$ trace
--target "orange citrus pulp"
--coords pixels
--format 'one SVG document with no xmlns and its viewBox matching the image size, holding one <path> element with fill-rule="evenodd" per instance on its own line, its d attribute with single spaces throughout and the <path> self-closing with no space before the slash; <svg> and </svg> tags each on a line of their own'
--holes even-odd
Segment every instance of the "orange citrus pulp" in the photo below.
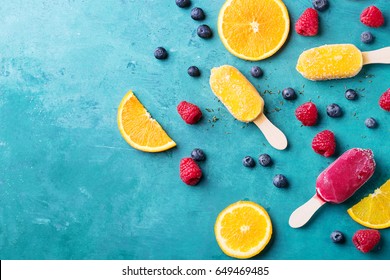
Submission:
<svg viewBox="0 0 390 280">
<path fill-rule="evenodd" d="M 264 59 L 269 57 L 276 53 L 284 44 L 289 34 L 290 22 L 287 8 L 281 0 L 227 0 L 220 10 L 218 21 L 218 32 L 222 42 L 229 52 L 238 57 L 247 60 L 255 61 Z"/>
<path fill-rule="evenodd" d="M 224 253 L 229 256 L 242 259 L 246 259 L 254 256 L 260 253 L 270 241 L 272 233 L 272 225 L 271 220 L 266 210 L 261 206 L 253 202 L 247 201 L 238 201 L 238 202 L 231 204 L 220 213 L 217 218 L 214 229 L 217 242 Z"/>
<path fill-rule="evenodd" d="M 382 229 L 390 227 L 390 180 L 387 180 L 382 186 L 374 191 L 374 193 L 370 194 L 359 202 L 347 210 L 348 213 L 354 221 L 364 226 L 375 229 Z"/>
<path fill-rule="evenodd" d="M 145 108 L 131 90 L 123 98 L 118 109 L 117 121 L 120 132 L 123 137 L 130 145 L 136 149 L 147 152 L 158 152 L 165 151 L 177 145 L 167 134 L 158 122 L 152 118 Z"/>
</svg>

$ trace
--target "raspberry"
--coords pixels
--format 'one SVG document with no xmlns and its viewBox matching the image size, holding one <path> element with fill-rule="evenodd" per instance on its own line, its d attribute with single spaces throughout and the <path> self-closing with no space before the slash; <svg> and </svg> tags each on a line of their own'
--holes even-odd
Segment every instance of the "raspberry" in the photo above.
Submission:
<svg viewBox="0 0 390 280">
<path fill-rule="evenodd" d="M 191 158 L 183 158 L 180 162 L 180 177 L 181 179 L 185 184 L 193 186 L 197 184 L 200 180 L 202 176 L 202 172 L 200 168 L 196 162 Z"/>
<path fill-rule="evenodd" d="M 385 110 L 390 112 L 390 87 L 387 91 L 382 94 L 379 100 L 379 104 L 381 108 Z"/>
<path fill-rule="evenodd" d="M 380 239 L 380 234 L 378 230 L 368 229 L 362 229 L 364 230 L 360 230 L 356 231 L 352 238 L 353 243 L 357 249 L 364 253 L 366 253 L 370 251 L 379 243 Z"/>
<path fill-rule="evenodd" d="M 372 27 L 379 27 L 383 25 L 384 23 L 384 18 L 382 12 L 375 6 L 370 6 L 363 10 L 363 11 L 360 16 L 360 21 L 367 26 Z"/>
<path fill-rule="evenodd" d="M 336 146 L 335 137 L 332 131 L 327 130 L 323 130 L 325 131 L 320 132 L 313 138 L 312 143 L 312 149 L 317 153 L 326 157 L 329 157 L 333 155 L 335 151 Z"/>
<path fill-rule="evenodd" d="M 318 112 L 315 104 L 311 102 L 306 102 L 298 107 L 295 111 L 295 115 L 298 120 L 301 121 L 304 126 L 312 126 L 316 124 L 318 115 Z"/>
<path fill-rule="evenodd" d="M 188 124 L 193 124 L 197 123 L 202 116 L 202 113 L 200 109 L 195 105 L 185 101 L 181 101 L 177 107 L 177 110 L 180 115 L 184 121 Z"/>
<path fill-rule="evenodd" d="M 319 22 L 318 13 L 315 9 L 311 8 L 307 8 L 302 14 L 295 24 L 295 31 L 299 34 L 303 36 L 313 36 L 317 35 L 319 26 Z"/>
</svg>

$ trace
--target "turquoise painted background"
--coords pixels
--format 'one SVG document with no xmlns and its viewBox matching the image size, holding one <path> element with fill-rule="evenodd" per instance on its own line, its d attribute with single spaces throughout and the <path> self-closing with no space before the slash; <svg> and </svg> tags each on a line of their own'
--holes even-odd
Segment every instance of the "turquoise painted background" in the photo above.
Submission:
<svg viewBox="0 0 390 280">
<path fill-rule="evenodd" d="M 366 65 L 360 74 L 352 79 L 322 82 L 313 82 L 303 79 L 295 70 L 296 59 L 303 50 L 327 43 L 353 43 L 364 51 L 390 46 L 390 7 L 387 0 L 330 1 L 331 7 L 320 15 L 320 34 L 311 38 L 298 36 L 293 29 L 284 47 L 274 56 L 261 62 L 247 62 L 234 57 L 225 50 L 218 37 L 216 26 L 218 12 L 224 1 L 193 0 L 193 6 L 204 7 L 207 17 L 202 23 L 212 26 L 214 37 L 208 41 L 196 36 L 197 22 L 190 18 L 190 9 L 179 9 L 172 0 L 108 0 L 102 1 L 82 0 L 17 0 L 1 2 L 0 14 L 0 259 L 228 259 L 219 248 L 214 238 L 213 227 L 218 213 L 231 203 L 245 199 L 255 201 L 266 208 L 273 220 L 274 232 L 272 242 L 256 259 L 390 259 L 390 230 L 381 230 L 383 242 L 376 251 L 364 255 L 355 249 L 351 241 L 354 232 L 363 227 L 353 221 L 345 211 L 390 178 L 389 143 L 390 115 L 378 106 L 378 98 L 390 85 L 390 65 Z M 366 185 L 343 205 L 324 205 L 309 224 L 299 230 L 288 227 L 289 214 L 314 194 L 316 176 L 337 157 L 325 158 L 313 152 L 310 147 L 313 136 L 323 129 L 333 130 L 337 140 L 337 155 L 352 147 L 372 148 L 377 164 L 376 172 Z M 286 151 L 273 150 L 255 125 L 237 122 L 215 98 L 208 85 L 209 69 L 224 64 L 231 64 L 241 70 L 263 95 L 268 118 L 284 131 L 290 141 Z M 121 138 L 116 122 L 117 108 L 123 96 L 130 88 L 178 144 L 177 148 L 158 154 L 143 153 L 133 149 Z M 186 186 L 179 178 L 179 161 L 197 147 L 205 151 L 208 159 L 200 165 L 204 173 L 201 183 L 195 187 Z M 294 116 L 295 107 L 310 100 L 316 103 L 320 116 L 318 126 L 303 128 Z M 176 105 L 183 100 L 195 103 L 202 109 L 204 117 L 196 126 L 185 125 L 176 111 Z M 359 23 L 360 12 L 373 3 L 383 10 L 387 24 L 374 30 Z M 248 169 L 242 166 L 241 159 L 248 154 L 256 158 L 262 153 L 269 153 L 274 161 L 273 167 Z M 293 24 L 304 9 L 311 6 L 309 0 L 285 1 Z M 326 105 L 335 102 L 342 107 L 344 114 L 339 120 L 326 117 Z M 285 174 L 291 185 L 286 189 L 276 189 L 272 183 L 273 176 L 279 173 Z M 286 87 L 293 87 L 300 94 L 296 101 L 284 101 L 279 91 Z M 348 242 L 342 245 L 333 244 L 328 236 L 335 229 L 345 233 Z M 159 61 L 152 56 L 156 46 L 165 46 L 169 52 L 169 60 Z M 360 43 L 360 32 L 370 30 L 377 38 L 372 45 Z M 249 71 L 254 64 L 264 68 L 265 76 L 260 79 L 250 78 Z M 343 95 L 346 88 L 358 89 L 359 100 L 347 101 Z M 197 65 L 203 73 L 200 78 L 189 77 L 185 71 L 191 65 Z M 367 117 L 375 117 L 380 125 L 375 129 L 365 128 L 364 121 Z"/>
</svg>

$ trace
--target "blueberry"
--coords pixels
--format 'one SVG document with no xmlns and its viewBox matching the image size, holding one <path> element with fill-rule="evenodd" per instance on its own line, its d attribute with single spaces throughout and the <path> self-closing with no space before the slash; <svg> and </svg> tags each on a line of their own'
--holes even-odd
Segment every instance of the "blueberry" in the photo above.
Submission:
<svg viewBox="0 0 390 280">
<path fill-rule="evenodd" d="M 252 76 L 256 78 L 258 78 L 262 76 L 263 76 L 263 72 L 261 68 L 257 66 L 253 66 L 251 69 L 251 71 L 250 71 Z"/>
<path fill-rule="evenodd" d="M 327 111 L 327 115 L 334 118 L 339 117 L 342 115 L 342 111 L 339 105 L 333 103 L 329 105 L 328 105 L 326 109 Z"/>
<path fill-rule="evenodd" d="M 348 100 L 354 100 L 358 97 L 356 91 L 352 89 L 348 89 L 347 91 L 346 89 L 345 96 Z"/>
<path fill-rule="evenodd" d="M 284 99 L 289 100 L 293 100 L 297 98 L 297 96 L 295 90 L 291 88 L 286 88 L 282 91 L 282 95 Z"/>
<path fill-rule="evenodd" d="M 275 175 L 273 179 L 273 183 L 276 187 L 280 188 L 284 188 L 288 186 L 288 182 L 285 176 L 281 174 L 276 174 L 278 175 Z"/>
<path fill-rule="evenodd" d="M 333 231 L 330 236 L 331 240 L 335 243 L 343 243 L 345 240 L 343 233 L 339 231 Z"/>
<path fill-rule="evenodd" d="M 372 43 L 374 39 L 374 37 L 371 32 L 367 32 L 369 31 L 365 32 L 362 32 L 360 38 L 363 43 L 368 44 Z"/>
<path fill-rule="evenodd" d="M 259 156 L 258 162 L 263 166 L 267 166 L 271 165 L 272 161 L 270 156 L 267 154 L 263 154 Z"/>
<path fill-rule="evenodd" d="M 371 128 L 375 128 L 377 125 L 377 123 L 375 119 L 373 118 L 367 118 L 365 121 L 365 123 L 366 127 Z"/>
<path fill-rule="evenodd" d="M 205 19 L 205 15 L 203 9 L 196 7 L 191 10 L 191 18 L 195 20 L 203 20 Z"/>
<path fill-rule="evenodd" d="M 315 9 L 319 11 L 323 11 L 327 9 L 329 5 L 329 4 L 327 0 L 312 0 L 312 4 Z"/>
<path fill-rule="evenodd" d="M 255 162 L 253 158 L 249 156 L 246 156 L 242 161 L 242 162 L 245 167 L 249 167 L 251 168 L 255 166 Z"/>
<path fill-rule="evenodd" d="M 189 7 L 191 4 L 191 0 L 175 0 L 177 6 L 181 8 Z"/>
<path fill-rule="evenodd" d="M 193 77 L 197 77 L 200 76 L 200 71 L 198 67 L 194 66 L 190 66 L 187 71 L 188 74 Z"/>
<path fill-rule="evenodd" d="M 197 29 L 197 33 L 199 37 L 204 38 L 208 38 L 212 37 L 212 32 L 209 26 L 207 25 L 200 25 Z"/>
<path fill-rule="evenodd" d="M 155 49 L 154 54 L 155 58 L 162 60 L 162 59 L 166 59 L 168 57 L 168 53 L 165 48 L 161 47 L 159 47 Z"/>
<path fill-rule="evenodd" d="M 191 153 L 191 158 L 196 161 L 204 161 L 205 159 L 205 155 L 203 151 L 204 150 L 202 150 L 198 148 L 194 149 Z"/>
</svg>

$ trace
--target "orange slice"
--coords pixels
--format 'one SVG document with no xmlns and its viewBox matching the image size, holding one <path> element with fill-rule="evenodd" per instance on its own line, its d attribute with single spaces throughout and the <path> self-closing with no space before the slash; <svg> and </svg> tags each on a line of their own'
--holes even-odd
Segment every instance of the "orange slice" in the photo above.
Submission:
<svg viewBox="0 0 390 280">
<path fill-rule="evenodd" d="M 264 101 L 256 89 L 245 77 L 239 70 L 232 66 L 228 65 L 223 65 L 223 66 L 212 68 L 209 83 L 213 92 L 220 100 L 237 120 L 244 122 L 250 122 L 257 118 L 263 111 Z"/>
<path fill-rule="evenodd" d="M 132 91 L 129 91 L 123 98 L 119 106 L 118 111 L 117 119 L 120 132 L 123 137 L 130 145 L 136 149 L 147 152 L 158 152 L 165 151 L 177 145 L 167 134 L 158 122 L 152 118 L 145 108 L 133 93 Z"/>
<path fill-rule="evenodd" d="M 266 210 L 256 203 L 248 201 L 238 201 L 224 209 L 218 216 L 214 228 L 216 239 L 218 244 L 224 253 L 229 256 L 241 259 L 246 259 L 254 256 L 260 253 L 270 241 L 272 233 L 272 225 L 271 220 Z"/>
<path fill-rule="evenodd" d="M 264 59 L 269 57 L 276 53 L 284 44 L 289 34 L 290 22 L 287 8 L 281 0 L 227 0 L 220 10 L 218 21 L 218 32 L 222 42 L 229 52 L 238 57 L 247 60 L 255 61 Z"/>
<path fill-rule="evenodd" d="M 369 228 L 378 229 L 382 229 L 390 227 L 390 179 L 379 188 L 374 191 L 374 193 L 370 194 L 359 202 L 347 210 L 352 219 L 358 223 Z"/>
</svg>

